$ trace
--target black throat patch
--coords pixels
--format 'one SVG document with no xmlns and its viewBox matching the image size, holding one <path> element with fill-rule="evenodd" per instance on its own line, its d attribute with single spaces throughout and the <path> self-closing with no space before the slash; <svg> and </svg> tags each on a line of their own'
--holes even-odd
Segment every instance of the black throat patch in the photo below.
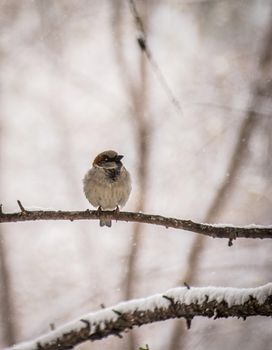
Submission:
<svg viewBox="0 0 272 350">
<path fill-rule="evenodd" d="M 120 175 L 121 167 L 116 167 L 118 168 L 110 169 L 105 169 L 107 176 L 113 181 L 117 181 Z"/>
</svg>

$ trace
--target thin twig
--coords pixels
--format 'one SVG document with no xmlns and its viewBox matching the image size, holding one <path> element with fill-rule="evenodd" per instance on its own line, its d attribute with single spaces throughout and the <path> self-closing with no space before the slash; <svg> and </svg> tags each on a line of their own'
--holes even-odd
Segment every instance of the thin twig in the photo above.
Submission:
<svg viewBox="0 0 272 350">
<path fill-rule="evenodd" d="M 18 205 L 22 213 L 26 213 L 27 211 L 22 204 L 20 200 L 17 200 Z"/>
<path fill-rule="evenodd" d="M 143 22 L 135 4 L 134 0 L 128 0 L 130 10 L 132 15 L 134 19 L 135 25 L 137 32 L 137 41 L 140 49 L 144 52 L 151 67 L 163 89 L 172 104 L 178 113 L 179 114 L 183 114 L 182 108 L 180 103 L 171 89 L 158 64 L 156 61 L 147 41 L 147 37 L 144 28 Z"/>
<path fill-rule="evenodd" d="M 190 220 L 171 218 L 158 215 L 146 214 L 134 212 L 127 212 L 105 211 L 99 212 L 95 210 L 75 211 L 68 211 L 36 210 L 26 210 L 23 216 L 21 212 L 9 213 L 4 213 L 0 214 L 0 223 L 23 222 L 27 221 L 50 220 L 68 220 L 72 221 L 79 220 L 98 220 L 102 218 L 105 218 L 118 221 L 135 222 L 161 226 L 168 228 L 180 229 L 197 233 L 214 238 L 225 238 L 229 239 L 235 236 L 237 238 L 258 238 L 263 239 L 272 238 L 272 225 L 267 226 L 257 225 L 240 226 L 224 225 L 214 225 L 194 222 Z"/>
<path fill-rule="evenodd" d="M 184 287 L 185 285 L 188 290 L 191 288 L 190 285 L 186 282 L 184 282 Z"/>
</svg>

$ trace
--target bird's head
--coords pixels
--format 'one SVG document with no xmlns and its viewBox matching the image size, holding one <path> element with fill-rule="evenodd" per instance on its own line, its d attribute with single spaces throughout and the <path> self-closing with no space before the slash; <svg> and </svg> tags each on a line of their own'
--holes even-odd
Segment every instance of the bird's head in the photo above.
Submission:
<svg viewBox="0 0 272 350">
<path fill-rule="evenodd" d="M 122 167 L 122 163 L 121 160 L 123 157 L 123 155 L 120 155 L 116 152 L 112 150 L 108 150 L 101 153 L 96 156 L 93 162 L 93 166 L 96 167 L 98 167 L 106 169 L 115 169 L 120 168 Z"/>
</svg>

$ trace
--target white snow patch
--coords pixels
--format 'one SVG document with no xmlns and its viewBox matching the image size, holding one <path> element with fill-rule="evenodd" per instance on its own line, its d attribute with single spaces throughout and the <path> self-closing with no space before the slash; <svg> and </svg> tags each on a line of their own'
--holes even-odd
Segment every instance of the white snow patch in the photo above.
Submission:
<svg viewBox="0 0 272 350">
<path fill-rule="evenodd" d="M 251 229 L 255 229 L 253 228 L 260 229 L 268 229 L 272 228 L 272 225 L 260 225 L 256 224 L 242 225 L 237 225 L 222 223 L 211 224 L 209 223 L 201 223 L 201 225 L 206 225 L 212 227 L 227 228 L 229 227 L 234 228 Z"/>
</svg>

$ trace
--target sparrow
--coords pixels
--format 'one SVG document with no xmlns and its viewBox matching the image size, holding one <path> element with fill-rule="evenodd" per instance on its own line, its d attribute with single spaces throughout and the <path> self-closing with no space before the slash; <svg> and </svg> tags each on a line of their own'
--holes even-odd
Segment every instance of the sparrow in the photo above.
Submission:
<svg viewBox="0 0 272 350">
<path fill-rule="evenodd" d="M 98 211 L 105 210 L 114 210 L 119 211 L 119 206 L 123 207 L 126 203 L 129 197 L 131 190 L 131 181 L 130 174 L 123 165 L 121 161 L 124 156 L 112 150 L 107 150 L 97 155 L 92 164 L 92 168 L 88 170 L 83 180 L 83 189 L 87 199 L 94 207 L 98 207 Z M 106 226 L 111 227 L 111 220 L 105 219 L 100 219 L 100 226 Z"/>
</svg>

